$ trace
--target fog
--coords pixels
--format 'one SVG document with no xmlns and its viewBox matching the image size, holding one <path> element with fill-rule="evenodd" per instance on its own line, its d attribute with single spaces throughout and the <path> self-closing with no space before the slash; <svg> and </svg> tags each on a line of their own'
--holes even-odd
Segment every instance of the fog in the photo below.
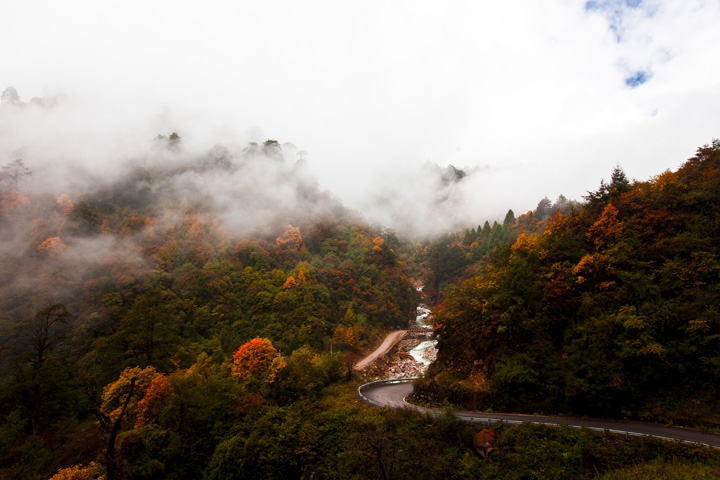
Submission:
<svg viewBox="0 0 720 480">
<path fill-rule="evenodd" d="M 389 228 L 421 236 L 501 218 L 510 207 L 518 214 L 534 208 L 542 197 L 578 199 L 620 164 L 630 178 L 645 180 L 669 168 L 674 169 L 720 132 L 720 3 L 712 1 L 568 1 L 495 3 L 367 2 L 351 6 L 332 2 L 265 2 L 254 4 L 214 1 L 199 6 L 192 2 L 97 2 L 74 0 L 15 2 L 3 5 L 3 27 L 0 31 L 0 89 L 14 85 L 24 106 L 4 104 L 0 114 L 0 166 L 20 157 L 33 172 L 33 187 L 54 195 L 86 191 L 93 185 L 122 177 L 133 164 L 168 167 L 194 161 L 221 144 L 236 161 L 249 142 L 292 142 L 282 167 L 246 163 L 240 175 L 179 173 L 168 187 L 211 198 L 212 213 L 232 234 L 262 230 L 270 215 L 291 213 L 348 207 Z M 182 138 L 182 152 L 169 153 L 153 146 L 155 136 L 174 132 Z M 448 164 L 467 173 L 462 179 L 442 180 Z M 311 201 L 296 194 L 300 186 L 317 197 Z M 304 160 L 297 168 L 298 151 Z"/>
</svg>

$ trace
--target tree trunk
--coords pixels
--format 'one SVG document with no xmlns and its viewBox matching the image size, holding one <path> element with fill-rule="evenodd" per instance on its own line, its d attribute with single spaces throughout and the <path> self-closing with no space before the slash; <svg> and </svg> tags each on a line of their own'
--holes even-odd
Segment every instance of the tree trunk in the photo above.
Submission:
<svg viewBox="0 0 720 480">
<path fill-rule="evenodd" d="M 119 416 L 113 425 L 112 430 L 109 436 L 106 454 L 106 480 L 116 480 L 119 478 L 115 455 L 115 441 L 120 428 L 121 422 L 134 390 L 136 378 L 132 378 L 130 384 L 130 389 L 126 398 Z"/>
</svg>

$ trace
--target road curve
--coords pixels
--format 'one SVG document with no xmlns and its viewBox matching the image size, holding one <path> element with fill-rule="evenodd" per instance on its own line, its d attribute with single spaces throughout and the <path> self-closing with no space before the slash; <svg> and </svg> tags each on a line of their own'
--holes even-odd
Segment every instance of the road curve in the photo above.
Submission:
<svg viewBox="0 0 720 480">
<path fill-rule="evenodd" d="M 355 364 L 354 369 L 361 370 L 367 366 L 377 358 L 385 354 L 396 343 L 406 334 L 406 330 L 398 330 L 390 333 L 376 350 Z"/>
<path fill-rule="evenodd" d="M 677 427 L 672 427 L 634 422 L 595 420 L 589 420 L 563 417 L 475 412 L 460 411 L 455 414 L 464 421 L 487 423 L 503 422 L 510 423 L 521 423 L 528 422 L 532 423 L 579 427 L 585 427 L 595 430 L 631 436 L 650 436 L 663 439 L 691 443 L 720 448 L 720 435 Z M 372 383 L 361 386 L 358 390 L 362 399 L 376 405 L 394 408 L 406 408 L 430 414 L 440 414 L 440 410 L 425 408 L 407 403 L 404 399 L 413 392 L 413 385 L 409 382 L 392 384 Z"/>
</svg>

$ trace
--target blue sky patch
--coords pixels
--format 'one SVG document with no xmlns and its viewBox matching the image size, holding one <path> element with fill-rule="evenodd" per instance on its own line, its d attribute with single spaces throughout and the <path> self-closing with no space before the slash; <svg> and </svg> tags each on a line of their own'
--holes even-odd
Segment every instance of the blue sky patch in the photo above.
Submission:
<svg viewBox="0 0 720 480">
<path fill-rule="evenodd" d="M 592 10 L 617 11 L 620 9 L 625 8 L 638 8 L 642 4 L 643 0 L 588 0 L 585 4 L 585 10 Z"/>
<path fill-rule="evenodd" d="M 645 83 L 649 78 L 649 74 L 644 71 L 638 71 L 633 75 L 625 79 L 625 84 L 631 88 L 635 88 Z"/>
<path fill-rule="evenodd" d="M 591 12 L 598 12 L 607 17 L 609 24 L 609 28 L 615 36 L 617 42 L 621 42 L 623 38 L 623 18 L 627 10 L 643 8 L 643 0 L 587 0 L 584 6 L 585 10 Z"/>
</svg>

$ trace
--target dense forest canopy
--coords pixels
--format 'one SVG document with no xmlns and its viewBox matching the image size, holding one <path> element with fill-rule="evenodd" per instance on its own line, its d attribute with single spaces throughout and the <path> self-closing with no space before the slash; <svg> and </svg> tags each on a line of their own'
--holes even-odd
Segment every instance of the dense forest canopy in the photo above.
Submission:
<svg viewBox="0 0 720 480">
<path fill-rule="evenodd" d="M 352 366 L 363 350 L 388 331 L 409 325 L 422 294 L 435 310 L 439 356 L 427 377 L 416 386 L 418 400 L 482 408 L 551 411 L 716 426 L 720 342 L 718 238 L 720 231 L 720 142 L 703 147 L 676 172 L 667 171 L 648 181 L 629 181 L 620 167 L 582 201 L 542 198 L 534 210 L 458 229 L 436 238 L 414 239 L 368 223 L 318 186 L 304 168 L 305 154 L 292 144 L 269 140 L 234 153 L 219 145 L 200 156 L 188 155 L 178 133 L 155 137 L 150 160 L 131 159 L 116 179 L 79 175 L 73 187 L 58 193 L 33 181 L 37 173 L 20 156 L 2 165 L 0 180 L 0 476 L 10 478 L 250 478 L 407 478 L 422 470 L 430 478 L 511 478 L 539 467 L 528 459 L 544 456 L 541 478 L 588 477 L 618 469 L 632 476 L 630 456 L 617 453 L 614 442 L 592 434 L 530 427 L 499 429 L 498 464 L 490 465 L 472 450 L 472 430 L 449 415 L 435 420 L 403 412 L 376 411 L 356 402 Z M 626 440 L 620 448 L 660 462 L 677 455 L 690 463 L 694 452 L 647 441 Z M 447 207 L 466 172 L 451 166 L 433 170 L 440 180 L 435 203 Z M 717 473 L 720 457 L 705 452 L 694 455 L 702 461 L 675 466 L 701 475 Z M 565 445 L 547 455 L 546 445 Z M 701 402 L 684 409 L 690 398 Z"/>
<path fill-rule="evenodd" d="M 720 271 L 718 243 L 720 231 L 720 142 L 713 140 L 675 172 L 667 171 L 647 181 L 630 182 L 618 166 L 607 184 L 603 181 L 597 191 L 588 192 L 585 204 L 567 213 L 559 209 L 535 228 L 523 228 L 513 242 L 508 242 L 466 279 L 449 288 L 437 313 L 440 356 L 422 385 L 426 397 L 446 398 L 469 407 L 508 410 L 562 412 L 717 426 L 717 386 L 720 379 Z"/>
</svg>

